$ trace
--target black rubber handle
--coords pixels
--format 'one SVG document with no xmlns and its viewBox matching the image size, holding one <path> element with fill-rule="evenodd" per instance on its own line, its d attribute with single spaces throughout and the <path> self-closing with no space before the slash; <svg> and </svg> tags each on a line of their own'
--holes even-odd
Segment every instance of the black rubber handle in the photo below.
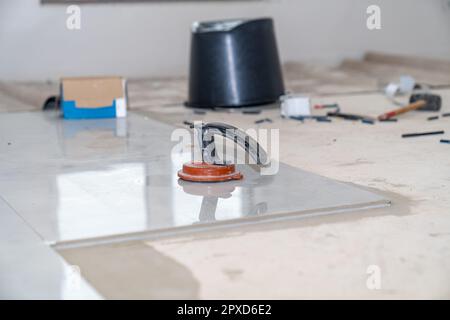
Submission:
<svg viewBox="0 0 450 320">
<path fill-rule="evenodd" d="M 268 165 L 268 159 L 266 151 L 259 145 L 257 141 L 238 128 L 224 123 L 214 122 L 212 123 L 203 123 L 199 125 L 195 125 L 194 127 L 198 132 L 199 141 L 202 149 L 202 153 L 203 161 L 212 164 L 225 164 L 217 158 L 215 150 L 214 137 L 215 134 L 220 135 L 233 141 L 244 149 L 253 159 L 258 165 Z"/>
</svg>

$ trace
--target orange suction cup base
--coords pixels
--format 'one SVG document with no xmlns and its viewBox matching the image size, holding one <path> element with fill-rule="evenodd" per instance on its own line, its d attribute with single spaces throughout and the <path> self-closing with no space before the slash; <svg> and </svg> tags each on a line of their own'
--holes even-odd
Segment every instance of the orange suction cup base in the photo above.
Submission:
<svg viewBox="0 0 450 320">
<path fill-rule="evenodd" d="M 182 169 L 178 173 L 179 178 L 187 181 L 198 182 L 220 182 L 234 180 L 239 180 L 243 178 L 243 176 L 240 172 L 236 171 L 234 164 L 226 165 L 214 165 L 203 162 L 190 162 L 184 164 Z"/>
</svg>

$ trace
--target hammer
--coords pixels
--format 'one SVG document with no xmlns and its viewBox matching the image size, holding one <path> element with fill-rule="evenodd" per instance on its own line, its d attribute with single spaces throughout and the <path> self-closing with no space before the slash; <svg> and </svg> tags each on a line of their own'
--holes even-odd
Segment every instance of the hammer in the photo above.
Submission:
<svg viewBox="0 0 450 320">
<path fill-rule="evenodd" d="M 426 105 L 422 107 L 419 108 L 418 111 L 439 111 L 441 108 L 442 101 L 441 96 L 433 94 L 425 93 L 417 93 L 412 95 L 411 94 L 409 103 L 413 103 L 420 100 L 424 100 L 426 101 Z"/>
<path fill-rule="evenodd" d="M 401 108 L 394 110 L 388 112 L 378 116 L 378 120 L 386 120 L 398 115 L 408 112 L 412 110 L 416 110 L 420 108 L 422 110 L 432 111 L 436 111 L 440 110 L 441 106 L 441 97 L 437 95 L 429 94 L 416 94 L 411 96 L 410 100 L 410 104 Z"/>
</svg>

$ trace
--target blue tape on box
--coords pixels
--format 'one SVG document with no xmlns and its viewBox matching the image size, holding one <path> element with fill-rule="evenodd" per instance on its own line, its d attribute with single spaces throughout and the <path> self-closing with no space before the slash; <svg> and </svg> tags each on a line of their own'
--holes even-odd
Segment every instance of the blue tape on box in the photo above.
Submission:
<svg viewBox="0 0 450 320">
<path fill-rule="evenodd" d="M 63 113 L 63 117 L 67 119 L 89 119 L 94 118 L 92 119 L 105 118 L 116 118 L 116 100 L 114 100 L 112 105 L 103 107 L 93 108 L 80 108 L 76 107 L 75 101 L 70 101 L 62 100 L 61 105 Z"/>
</svg>

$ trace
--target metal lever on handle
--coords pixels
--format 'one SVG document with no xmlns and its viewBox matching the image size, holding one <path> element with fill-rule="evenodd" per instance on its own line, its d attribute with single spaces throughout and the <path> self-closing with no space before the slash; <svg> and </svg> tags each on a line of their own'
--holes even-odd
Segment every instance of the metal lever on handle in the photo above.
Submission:
<svg viewBox="0 0 450 320">
<path fill-rule="evenodd" d="M 201 149 L 202 158 L 203 162 L 216 165 L 226 165 L 226 163 L 217 156 L 214 139 L 214 135 L 220 135 L 233 141 L 245 150 L 259 166 L 267 166 L 269 163 L 266 151 L 258 144 L 258 142 L 241 130 L 233 126 L 224 123 L 214 122 L 212 123 L 203 123 L 194 125 Z"/>
</svg>

